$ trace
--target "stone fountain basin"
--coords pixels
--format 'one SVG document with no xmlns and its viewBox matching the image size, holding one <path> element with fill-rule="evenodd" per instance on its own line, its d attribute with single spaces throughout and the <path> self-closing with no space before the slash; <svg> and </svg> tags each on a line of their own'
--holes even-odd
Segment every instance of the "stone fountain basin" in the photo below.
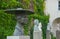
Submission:
<svg viewBox="0 0 60 39">
<path fill-rule="evenodd" d="M 18 9 L 7 9 L 3 11 L 7 13 L 10 14 L 8 13 L 13 14 L 30 14 L 28 15 L 33 14 L 34 14 L 34 12 L 28 9 L 16 8 Z"/>
</svg>

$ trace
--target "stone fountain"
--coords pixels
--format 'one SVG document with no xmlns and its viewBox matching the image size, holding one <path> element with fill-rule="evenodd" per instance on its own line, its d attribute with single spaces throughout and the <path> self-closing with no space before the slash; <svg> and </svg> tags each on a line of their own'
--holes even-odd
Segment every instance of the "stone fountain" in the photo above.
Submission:
<svg viewBox="0 0 60 39">
<path fill-rule="evenodd" d="M 15 9 L 8 9 L 4 10 L 6 13 L 11 14 L 15 14 L 17 22 L 13 35 L 15 36 L 19 36 L 24 35 L 24 30 L 23 26 L 28 22 L 28 17 L 30 14 L 34 14 L 34 12 L 30 10 L 26 9 L 19 8 Z"/>
</svg>

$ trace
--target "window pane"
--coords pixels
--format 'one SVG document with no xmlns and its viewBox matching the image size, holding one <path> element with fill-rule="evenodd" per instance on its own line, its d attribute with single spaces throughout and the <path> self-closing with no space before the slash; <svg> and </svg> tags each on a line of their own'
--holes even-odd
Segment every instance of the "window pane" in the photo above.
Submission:
<svg viewBox="0 0 60 39">
<path fill-rule="evenodd" d="M 60 5 L 60 0 L 59 3 Z"/>
<path fill-rule="evenodd" d="M 59 6 L 60 8 L 60 5 Z"/>
<path fill-rule="evenodd" d="M 58 3 L 58 10 L 60 10 L 60 0 Z"/>
<path fill-rule="evenodd" d="M 60 10 L 60 6 L 58 9 Z"/>
</svg>

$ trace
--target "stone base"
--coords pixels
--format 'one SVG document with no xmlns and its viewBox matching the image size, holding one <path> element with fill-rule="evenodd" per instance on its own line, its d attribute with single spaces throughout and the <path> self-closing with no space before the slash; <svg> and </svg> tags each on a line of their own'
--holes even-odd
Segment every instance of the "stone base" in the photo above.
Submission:
<svg viewBox="0 0 60 39">
<path fill-rule="evenodd" d="M 51 37 L 50 30 L 46 30 L 46 39 L 51 39 Z"/>
<path fill-rule="evenodd" d="M 33 32 L 33 39 L 42 39 L 42 32 L 40 31 L 36 31 L 38 32 Z"/>
<path fill-rule="evenodd" d="M 30 36 L 7 36 L 7 39 L 30 39 Z"/>
</svg>

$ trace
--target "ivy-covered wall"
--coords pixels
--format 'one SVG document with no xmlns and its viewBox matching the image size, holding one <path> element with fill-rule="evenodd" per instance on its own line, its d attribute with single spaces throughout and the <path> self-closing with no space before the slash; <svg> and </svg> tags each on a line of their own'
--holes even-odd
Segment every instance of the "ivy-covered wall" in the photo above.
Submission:
<svg viewBox="0 0 60 39">
<path fill-rule="evenodd" d="M 0 0 L 0 9 L 6 9 L 13 8 L 22 7 L 21 3 L 16 0 Z"/>
<path fill-rule="evenodd" d="M 43 36 L 42 34 L 43 38 L 44 39 L 46 39 L 46 34 L 47 24 L 49 21 L 49 16 L 46 16 L 44 13 L 45 6 L 44 1 L 44 0 L 29 0 L 33 2 L 33 7 L 32 7 L 35 13 L 36 14 L 34 14 L 29 17 L 33 17 L 35 19 L 39 19 L 42 24 L 42 31 L 43 33 L 42 32 Z M 27 0 L 25 1 L 27 4 Z M 33 34 L 32 32 L 31 35 Z M 30 3 L 29 2 L 29 4 L 30 4 Z M 31 37 L 31 39 L 32 39 L 32 38 Z"/>
<path fill-rule="evenodd" d="M 6 39 L 6 36 L 9 36 L 13 34 L 16 22 L 15 17 L 14 15 L 4 13 L 1 9 L 0 12 L 0 39 Z"/>
<path fill-rule="evenodd" d="M 15 8 L 20 7 L 21 6 L 19 2 L 15 0 L 0 0 L 0 39 L 6 39 L 7 36 L 13 35 L 14 30 L 16 23 L 15 15 L 8 14 L 3 11 L 4 9 Z"/>
<path fill-rule="evenodd" d="M 0 0 L 0 38 L 2 39 L 6 39 L 6 36 L 12 35 L 15 27 L 16 22 L 15 15 L 8 14 L 3 12 L 3 9 L 14 8 L 20 7 L 26 9 L 30 9 L 30 7 L 31 9 L 30 4 L 33 4 L 32 6 L 34 7 L 32 7 L 35 13 L 35 14 L 30 15 L 29 17 L 31 20 L 32 16 L 34 19 L 39 19 L 42 24 L 42 28 L 43 34 L 42 32 L 43 36 L 43 39 L 46 39 L 46 31 L 47 25 L 49 18 L 49 16 L 46 16 L 44 13 L 44 6 L 45 8 L 44 4 L 44 0 L 30 0 L 31 1 L 27 0 L 20 0 L 20 2 L 16 0 L 8 0 L 10 1 L 6 0 Z M 28 35 L 27 31 L 28 33 L 28 29 L 29 25 L 27 28 L 27 24 L 24 28 L 26 31 L 25 30 L 25 35 Z M 33 35 L 32 31 L 33 32 L 32 30 L 31 35 Z M 30 2 L 32 1 L 32 3 Z M 29 22 L 31 22 L 30 20 Z M 32 27 L 32 29 L 33 29 L 33 28 Z M 32 39 L 32 38 L 31 37 L 31 39 Z"/>
</svg>

